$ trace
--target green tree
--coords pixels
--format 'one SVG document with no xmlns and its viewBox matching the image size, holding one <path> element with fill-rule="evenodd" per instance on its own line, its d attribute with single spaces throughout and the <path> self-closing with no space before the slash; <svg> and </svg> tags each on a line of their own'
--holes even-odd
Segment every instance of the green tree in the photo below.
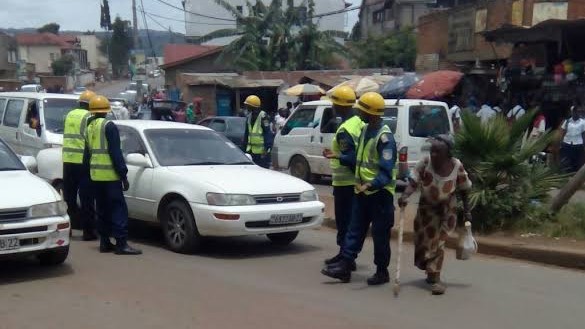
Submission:
<svg viewBox="0 0 585 329">
<path fill-rule="evenodd" d="M 327 68 L 333 61 L 335 54 L 346 55 L 345 48 L 335 40 L 335 37 L 346 37 L 345 32 L 335 31 L 319 31 L 311 18 L 314 14 L 314 0 L 308 0 L 303 3 L 306 10 L 306 15 L 302 15 L 302 6 L 294 6 L 294 0 L 287 0 L 287 6 L 284 10 L 282 0 L 272 0 L 268 7 L 259 1 L 254 5 L 249 1 L 245 2 L 251 15 L 245 16 L 226 0 L 215 0 L 215 2 L 227 10 L 236 18 L 238 28 L 218 30 L 203 37 L 198 41 L 204 42 L 215 38 L 233 36 L 238 38 L 223 49 L 222 54 L 218 60 L 223 61 L 225 56 L 230 57 L 237 68 L 249 70 L 286 70 Z"/>
<path fill-rule="evenodd" d="M 123 72 L 126 68 L 127 70 L 130 51 L 132 47 L 131 31 L 128 22 L 123 20 L 117 16 L 112 26 L 113 30 L 111 38 L 102 40 L 99 50 L 105 54 L 109 51 L 109 57 L 112 65 L 113 73 L 118 78 Z"/>
<path fill-rule="evenodd" d="M 478 228 L 484 231 L 490 231 L 509 228 L 518 220 L 527 214 L 532 202 L 544 202 L 548 200 L 550 189 L 561 187 L 566 180 L 566 176 L 557 174 L 554 170 L 542 164 L 532 164 L 528 161 L 536 154 L 542 151 L 552 140 L 553 136 L 550 131 L 538 139 L 530 139 L 527 132 L 531 126 L 534 116 L 534 112 L 523 116 L 510 127 L 504 118 L 499 116 L 482 125 L 479 118 L 471 113 L 464 113 L 462 129 L 457 133 L 455 140 L 455 154 L 464 164 L 473 183 L 473 187 L 470 196 L 470 203 L 473 207 L 474 223 L 478 224 Z"/>
<path fill-rule="evenodd" d="M 48 23 L 50 24 L 45 24 L 45 25 L 37 29 L 38 34 L 39 33 L 42 33 L 47 32 L 55 34 L 59 34 L 60 26 L 59 24 L 55 23 Z"/>
<path fill-rule="evenodd" d="M 387 35 L 378 37 L 374 36 L 369 36 L 368 38 L 355 42 L 352 47 L 352 53 L 356 65 L 362 68 L 387 67 L 400 67 L 409 71 L 414 70 L 416 55 L 416 37 L 412 28 L 407 28 Z"/>
<path fill-rule="evenodd" d="M 72 71 L 74 68 L 74 58 L 70 55 L 65 55 L 54 61 L 51 65 L 52 71 L 53 69 L 53 74 L 57 76 L 62 76 L 69 75 Z"/>
</svg>

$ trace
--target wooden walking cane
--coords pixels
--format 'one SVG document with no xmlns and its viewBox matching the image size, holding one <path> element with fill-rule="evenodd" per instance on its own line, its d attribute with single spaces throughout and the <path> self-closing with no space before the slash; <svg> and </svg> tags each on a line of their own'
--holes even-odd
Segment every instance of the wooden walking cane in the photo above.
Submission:
<svg viewBox="0 0 585 329">
<path fill-rule="evenodd" d="M 393 291 L 395 297 L 398 297 L 400 290 L 400 271 L 401 259 L 403 243 L 403 233 L 404 223 L 405 211 L 405 207 L 400 207 L 399 225 L 398 244 L 398 252 L 396 264 L 396 271 L 394 280 Z"/>
</svg>

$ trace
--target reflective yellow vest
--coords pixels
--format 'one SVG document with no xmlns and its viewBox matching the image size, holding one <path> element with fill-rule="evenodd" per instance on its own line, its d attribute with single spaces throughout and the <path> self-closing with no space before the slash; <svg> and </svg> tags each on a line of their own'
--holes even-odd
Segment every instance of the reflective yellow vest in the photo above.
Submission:
<svg viewBox="0 0 585 329">
<path fill-rule="evenodd" d="M 91 116 L 90 112 L 84 109 L 74 109 L 67 114 L 65 121 L 63 139 L 62 160 L 64 163 L 83 164 L 83 156 L 86 143 L 86 135 L 87 121 Z"/>
<path fill-rule="evenodd" d="M 114 168 L 108 149 L 108 144 L 105 132 L 106 125 L 109 121 L 103 118 L 99 118 L 90 122 L 88 126 L 88 140 L 91 157 L 90 160 L 90 173 L 92 181 L 105 182 L 121 180 Z"/>
<path fill-rule="evenodd" d="M 358 145 L 356 171 L 355 176 L 359 183 L 362 184 L 371 183 L 375 178 L 380 170 L 379 164 L 380 160 L 380 155 L 378 152 L 377 147 L 379 140 L 383 134 L 391 134 L 391 130 L 384 124 L 376 136 L 377 137 L 371 139 L 365 144 L 364 142 L 367 129 L 367 124 L 362 130 Z M 383 188 L 393 194 L 395 191 L 397 170 L 396 166 L 393 168 L 391 182 Z M 365 195 L 370 195 L 379 191 L 375 190 L 373 191 L 365 191 Z M 356 188 L 356 193 L 358 193 Z"/>
<path fill-rule="evenodd" d="M 336 137 L 342 132 L 347 132 L 353 140 L 354 144 L 357 148 L 361 131 L 365 124 L 363 122 L 358 116 L 355 116 L 343 122 L 337 130 L 336 135 L 333 139 L 332 144 L 332 151 L 336 158 L 330 160 L 330 166 L 332 170 L 332 186 L 354 186 L 356 182 L 355 173 L 348 167 L 341 164 L 339 159 L 338 159 L 341 154 L 340 147 Z"/>
<path fill-rule="evenodd" d="M 251 123 L 252 117 L 251 115 L 247 120 L 248 130 L 248 137 L 247 152 L 254 154 L 260 154 L 264 153 L 264 139 L 262 127 L 262 120 L 266 117 L 266 113 L 262 110 L 258 115 L 253 127 Z"/>
</svg>

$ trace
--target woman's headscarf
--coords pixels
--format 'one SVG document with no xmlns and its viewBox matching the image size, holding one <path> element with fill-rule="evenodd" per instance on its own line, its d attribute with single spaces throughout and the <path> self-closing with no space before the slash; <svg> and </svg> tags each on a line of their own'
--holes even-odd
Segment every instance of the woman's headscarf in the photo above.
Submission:
<svg viewBox="0 0 585 329">
<path fill-rule="evenodd" d="M 439 134 L 441 135 L 434 136 L 432 139 L 442 143 L 446 145 L 447 146 L 448 156 L 451 157 L 453 156 L 454 141 L 452 136 L 447 134 Z"/>
</svg>

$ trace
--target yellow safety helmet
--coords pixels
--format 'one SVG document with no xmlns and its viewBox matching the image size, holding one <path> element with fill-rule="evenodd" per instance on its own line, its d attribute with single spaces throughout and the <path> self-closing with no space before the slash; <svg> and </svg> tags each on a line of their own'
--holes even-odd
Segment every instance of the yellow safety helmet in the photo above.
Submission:
<svg viewBox="0 0 585 329">
<path fill-rule="evenodd" d="M 92 98 L 96 96 L 96 95 L 93 91 L 89 90 L 86 90 L 82 92 L 79 97 L 79 102 L 82 103 L 89 103 Z"/>
<path fill-rule="evenodd" d="M 356 107 L 360 110 L 368 114 L 377 116 L 381 116 L 384 114 L 385 104 L 384 99 L 379 93 L 373 92 L 367 92 L 361 96 L 357 102 Z"/>
<path fill-rule="evenodd" d="M 109 101 L 106 97 L 99 95 L 97 95 L 90 100 L 89 105 L 89 111 L 92 113 L 108 113 L 112 110 L 111 109 Z"/>
<path fill-rule="evenodd" d="M 356 99 L 356 95 L 354 91 L 351 87 L 347 86 L 340 86 L 342 87 L 335 88 L 332 93 L 330 97 L 334 105 L 343 106 L 351 106 L 355 105 Z"/>
<path fill-rule="evenodd" d="M 244 103 L 244 104 L 252 107 L 259 108 L 261 107 L 261 101 L 259 97 L 255 95 L 251 95 L 247 97 Z"/>
</svg>

